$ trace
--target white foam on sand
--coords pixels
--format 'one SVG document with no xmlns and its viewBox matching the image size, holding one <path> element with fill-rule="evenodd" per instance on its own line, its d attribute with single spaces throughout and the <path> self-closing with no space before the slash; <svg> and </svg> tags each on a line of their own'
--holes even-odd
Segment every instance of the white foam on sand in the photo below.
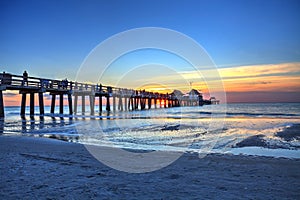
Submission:
<svg viewBox="0 0 300 200">
<path fill-rule="evenodd" d="M 259 147 L 243 147 L 241 148 L 233 148 L 226 152 L 224 153 L 229 153 L 235 155 L 241 155 L 239 154 L 245 155 L 264 156 L 277 158 L 281 157 L 288 158 L 300 158 L 300 152 L 299 150 L 281 149 L 271 149 Z"/>
</svg>

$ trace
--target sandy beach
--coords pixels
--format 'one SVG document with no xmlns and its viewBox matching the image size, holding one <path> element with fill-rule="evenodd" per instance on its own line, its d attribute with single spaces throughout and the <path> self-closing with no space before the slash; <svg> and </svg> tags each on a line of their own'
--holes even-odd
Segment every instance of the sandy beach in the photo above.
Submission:
<svg viewBox="0 0 300 200">
<path fill-rule="evenodd" d="M 213 154 L 200 159 L 197 154 L 185 154 L 172 164 L 162 169 L 153 172 L 137 174 L 121 172 L 110 168 L 101 163 L 90 154 L 83 145 L 44 138 L 9 136 L 0 136 L 0 143 L 1 177 L 0 192 L 0 199 L 299 199 L 300 192 L 300 159 L 293 159 L 221 154 Z"/>
</svg>

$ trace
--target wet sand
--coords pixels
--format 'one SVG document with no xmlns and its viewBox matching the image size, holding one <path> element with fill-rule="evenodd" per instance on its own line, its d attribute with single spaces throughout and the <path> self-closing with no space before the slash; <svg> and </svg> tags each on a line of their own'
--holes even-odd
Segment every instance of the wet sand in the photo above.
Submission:
<svg viewBox="0 0 300 200">
<path fill-rule="evenodd" d="M 272 149 L 298 149 L 299 151 L 300 147 L 299 144 L 294 144 L 290 142 L 293 141 L 300 141 L 300 124 L 293 124 L 293 125 L 286 128 L 281 131 L 274 134 L 274 136 L 275 136 L 279 138 L 284 142 L 278 143 L 270 143 L 265 139 L 265 135 L 262 134 L 250 136 L 251 137 L 246 138 L 240 142 L 236 144 L 233 148 L 246 147 L 262 147 Z"/>
<path fill-rule="evenodd" d="M 148 173 L 136 174 L 121 172 L 110 168 L 99 162 L 87 151 L 83 145 L 42 138 L 19 137 L 15 136 L 8 137 L 0 135 L 0 199 L 299 199 L 300 193 L 300 159 L 295 159 L 234 155 L 213 154 L 200 159 L 197 154 L 186 153 L 171 165 L 160 170 Z"/>
</svg>

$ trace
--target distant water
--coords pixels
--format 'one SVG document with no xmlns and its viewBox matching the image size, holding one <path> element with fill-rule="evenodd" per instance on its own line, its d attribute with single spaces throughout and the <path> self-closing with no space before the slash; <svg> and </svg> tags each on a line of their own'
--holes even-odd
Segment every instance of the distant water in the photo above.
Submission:
<svg viewBox="0 0 300 200">
<path fill-rule="evenodd" d="M 133 149 L 146 150 L 200 151 L 221 152 L 230 151 L 236 144 L 253 135 L 260 135 L 267 144 L 266 148 L 272 148 L 296 150 L 300 150 L 300 142 L 297 138 L 289 141 L 277 136 L 276 133 L 294 125 L 300 124 L 300 103 L 255 103 L 251 104 L 243 104 L 211 105 L 200 107 L 184 107 L 161 109 L 155 109 L 140 111 L 122 111 L 114 113 L 108 113 L 104 112 L 100 115 L 96 112 L 94 116 L 89 116 L 88 105 L 85 115 L 56 115 L 52 116 L 47 114 L 42 118 L 36 114 L 33 119 L 27 115 L 23 120 L 19 115 L 20 107 L 6 107 L 5 110 L 6 119 L 0 123 L 0 134 L 7 135 L 18 135 L 55 138 L 73 142 Z M 46 107 L 44 112 L 49 113 L 50 108 Z M 64 107 L 64 113 L 68 113 L 68 107 Z M 38 113 L 38 106 L 34 109 Z M 95 110 L 99 110 L 97 106 Z M 26 108 L 28 112 L 30 108 Z"/>
</svg>

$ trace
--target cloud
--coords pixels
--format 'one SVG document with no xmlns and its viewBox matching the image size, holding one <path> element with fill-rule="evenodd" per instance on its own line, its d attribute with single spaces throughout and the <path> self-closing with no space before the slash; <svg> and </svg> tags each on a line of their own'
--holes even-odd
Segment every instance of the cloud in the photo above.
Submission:
<svg viewBox="0 0 300 200">
<path fill-rule="evenodd" d="M 7 92 L 3 93 L 4 96 L 9 97 L 14 97 L 18 95 L 18 93 L 10 92 Z"/>
<path fill-rule="evenodd" d="M 293 75 L 297 74 L 299 77 L 300 73 L 300 65 L 299 61 L 294 63 L 286 63 L 276 64 L 258 65 L 244 66 L 240 66 L 228 68 L 219 69 L 220 75 L 225 79 L 230 78 L 228 79 L 239 78 L 255 77 L 270 76 L 276 76 Z"/>
<path fill-rule="evenodd" d="M 215 73 L 214 77 L 212 69 L 209 78 L 205 77 L 206 73 L 211 70 L 193 71 L 186 71 L 180 72 L 185 79 L 195 81 L 193 85 L 198 86 L 202 86 L 201 90 L 205 90 L 209 89 L 208 86 L 214 86 L 214 82 L 217 85 L 219 79 L 222 78 L 224 86 L 227 92 L 234 92 L 257 91 L 300 91 L 300 62 L 294 63 L 286 63 L 274 64 L 262 65 L 240 66 L 230 67 L 219 69 L 219 74 Z"/>
</svg>

